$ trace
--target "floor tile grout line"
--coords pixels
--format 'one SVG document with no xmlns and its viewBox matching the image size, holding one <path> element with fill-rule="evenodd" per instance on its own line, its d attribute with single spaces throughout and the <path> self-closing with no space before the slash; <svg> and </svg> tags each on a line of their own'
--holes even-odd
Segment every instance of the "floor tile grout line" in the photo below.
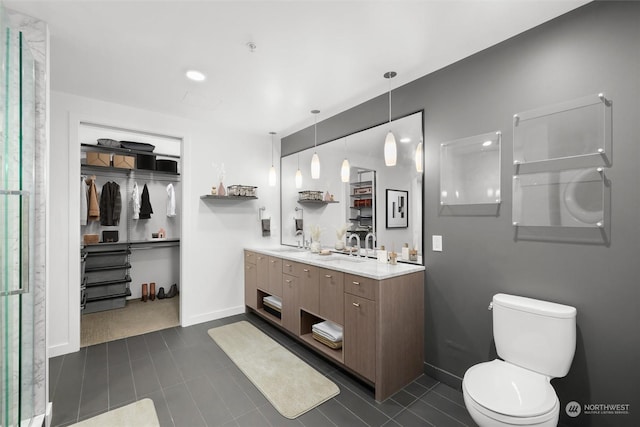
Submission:
<svg viewBox="0 0 640 427">
<path fill-rule="evenodd" d="M 316 409 L 318 409 L 318 410 L 331 424 L 336 427 L 340 427 L 338 425 L 334 423 L 332 419 L 318 406 Z"/>
<path fill-rule="evenodd" d="M 446 396 L 440 393 L 439 393 L 435 390 L 433 390 L 433 393 L 437 394 L 437 395 L 461 408 L 465 409 L 466 411 L 466 406 L 462 405 Z"/>
<path fill-rule="evenodd" d="M 427 402 L 423 401 L 423 403 L 438 411 L 439 412 L 444 415 L 459 423 L 462 427 L 469 427 L 465 423 L 459 420 L 448 413 L 431 404 Z M 421 419 L 426 421 L 428 422 L 430 421 L 426 420 L 415 412 L 410 409 L 412 408 L 407 407 L 407 411 L 408 410 Z"/>
<path fill-rule="evenodd" d="M 366 425 L 368 426 L 369 424 L 357 414 L 352 411 L 346 406 L 344 404 L 334 397 L 333 396 L 332 400 L 335 400 L 337 404 L 341 405 L 343 407 Z M 373 407 L 373 408 L 379 412 L 384 416 L 388 418 L 389 419 L 385 421 L 385 423 L 389 421 L 391 418 L 382 412 Z M 369 403 L 367 402 L 365 401 L 365 403 Z M 359 396 L 355 396 L 358 397 L 359 399 Z"/>
<path fill-rule="evenodd" d="M 83 364 L 82 375 L 80 383 L 80 391 L 78 403 L 77 414 L 75 422 L 78 422 L 80 416 L 80 412 L 82 400 L 83 391 L 86 366 L 86 360 L 87 352 L 88 351 L 84 350 L 83 360 Z"/>
<path fill-rule="evenodd" d="M 409 412 L 421 420 L 427 423 L 429 426 L 436 427 L 432 422 L 421 417 L 407 407 L 403 407 L 403 409 L 397 414 L 392 418 L 397 423 L 401 425 L 402 425 L 397 419 L 400 415 L 406 412 Z"/>
</svg>

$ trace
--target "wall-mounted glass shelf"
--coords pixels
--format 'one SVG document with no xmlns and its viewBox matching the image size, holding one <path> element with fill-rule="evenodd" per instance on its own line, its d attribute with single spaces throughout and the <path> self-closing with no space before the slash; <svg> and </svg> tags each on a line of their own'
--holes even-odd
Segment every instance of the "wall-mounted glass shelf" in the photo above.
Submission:
<svg viewBox="0 0 640 427">
<path fill-rule="evenodd" d="M 514 226 L 571 227 L 604 227 L 607 213 L 605 209 L 605 177 L 603 168 L 587 168 L 550 172 L 513 175 L 513 210 L 512 214 Z"/>
<path fill-rule="evenodd" d="M 441 144 L 440 151 L 440 205 L 500 204 L 500 186 L 501 132 L 497 131 L 455 140 Z"/>
<path fill-rule="evenodd" d="M 335 201 L 313 200 L 298 200 L 298 203 L 303 204 L 310 204 L 323 205 L 330 204 L 339 203 L 339 201 Z"/>
<path fill-rule="evenodd" d="M 253 196 L 232 196 L 212 195 L 202 195 L 199 199 L 206 200 L 254 200 L 258 198 L 259 197 Z"/>
<path fill-rule="evenodd" d="M 607 166 L 612 147 L 611 126 L 611 102 L 605 98 L 603 93 L 523 112 L 514 115 L 514 152 L 513 157 L 515 166 L 521 168 L 527 164 L 545 162 L 569 164 L 559 169 L 569 169 L 573 167 Z M 581 158 L 582 164 L 577 166 L 567 161 Z"/>
</svg>

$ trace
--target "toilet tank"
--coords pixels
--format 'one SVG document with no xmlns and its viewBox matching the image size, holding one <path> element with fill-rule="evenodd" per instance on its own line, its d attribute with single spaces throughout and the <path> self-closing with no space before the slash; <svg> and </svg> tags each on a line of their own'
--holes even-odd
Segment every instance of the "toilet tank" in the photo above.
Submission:
<svg viewBox="0 0 640 427">
<path fill-rule="evenodd" d="M 574 356 L 576 343 L 576 309 L 570 306 L 523 297 L 504 294 L 496 294 L 493 298 L 493 332 L 497 353 L 503 360 L 530 370 L 552 377 L 564 377 L 568 372 Z"/>
</svg>

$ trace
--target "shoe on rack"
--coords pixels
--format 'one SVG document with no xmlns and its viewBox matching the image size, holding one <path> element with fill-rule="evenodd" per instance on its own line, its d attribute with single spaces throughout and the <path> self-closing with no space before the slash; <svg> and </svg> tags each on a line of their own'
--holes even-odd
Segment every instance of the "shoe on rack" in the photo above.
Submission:
<svg viewBox="0 0 640 427">
<path fill-rule="evenodd" d="M 168 293 L 166 294 L 166 298 L 172 298 L 176 296 L 179 293 L 177 288 L 177 284 L 173 284 L 170 289 Z"/>
<path fill-rule="evenodd" d="M 160 299 L 165 299 L 166 297 L 164 289 L 164 287 L 160 287 L 158 291 L 157 298 Z"/>
<path fill-rule="evenodd" d="M 147 302 L 148 294 L 148 286 L 145 282 L 143 285 L 142 283 L 142 294 L 141 301 L 143 302 Z"/>
<path fill-rule="evenodd" d="M 150 282 L 149 299 L 152 301 L 154 301 L 156 297 L 156 291 L 155 286 L 156 286 L 155 282 Z"/>
</svg>

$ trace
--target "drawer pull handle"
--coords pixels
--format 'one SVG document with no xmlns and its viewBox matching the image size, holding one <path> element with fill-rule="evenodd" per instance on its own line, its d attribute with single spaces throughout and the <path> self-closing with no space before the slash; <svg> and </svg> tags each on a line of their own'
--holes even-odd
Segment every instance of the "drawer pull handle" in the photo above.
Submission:
<svg viewBox="0 0 640 427">
<path fill-rule="evenodd" d="M 265 258 L 261 256 L 259 256 L 258 255 L 257 259 L 261 260 Z"/>
<path fill-rule="evenodd" d="M 274 260 L 269 261 L 272 263 L 273 263 L 277 262 Z"/>
<path fill-rule="evenodd" d="M 360 282 L 355 281 L 351 282 L 355 285 L 360 285 Z"/>
<path fill-rule="evenodd" d="M 303 269 L 304 272 L 309 272 L 309 269 Z"/>
<path fill-rule="evenodd" d="M 332 276 L 333 275 L 328 275 L 328 274 L 324 276 L 327 278 L 331 278 Z"/>
<path fill-rule="evenodd" d="M 291 265 L 289 264 L 285 264 L 286 267 L 291 267 Z"/>
<path fill-rule="evenodd" d="M 355 307 L 359 308 L 360 306 L 360 304 L 356 302 L 354 302 L 351 304 Z"/>
<path fill-rule="evenodd" d="M 292 281 L 288 279 L 287 278 L 286 283 L 291 283 Z"/>
</svg>

